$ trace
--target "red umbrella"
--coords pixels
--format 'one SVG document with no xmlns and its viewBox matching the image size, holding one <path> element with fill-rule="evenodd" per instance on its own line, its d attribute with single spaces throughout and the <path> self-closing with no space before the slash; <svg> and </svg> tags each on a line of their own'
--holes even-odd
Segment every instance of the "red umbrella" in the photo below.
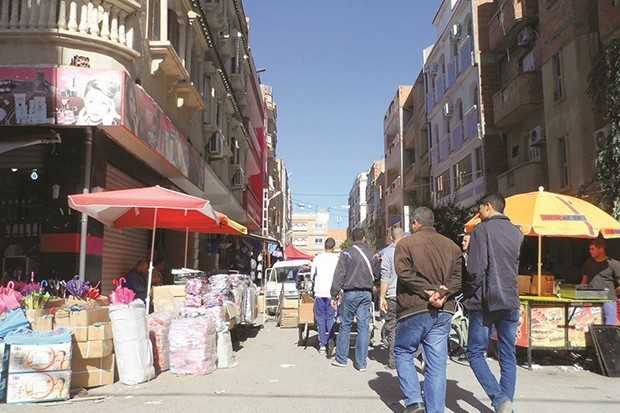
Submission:
<svg viewBox="0 0 620 413">
<path fill-rule="evenodd" d="M 196 226 L 210 227 L 219 225 L 219 217 L 208 201 L 200 198 L 155 186 L 155 187 L 132 189 L 85 194 L 72 195 L 68 197 L 69 206 L 105 224 L 120 228 L 145 228 L 153 230 L 152 238 L 146 302 L 148 312 L 150 297 L 150 289 L 152 280 L 155 234 L 156 228 L 186 229 Z"/>
<path fill-rule="evenodd" d="M 312 260 L 314 257 L 303 252 L 291 245 L 290 245 L 285 248 L 284 254 L 287 259 L 292 260 Z"/>
</svg>

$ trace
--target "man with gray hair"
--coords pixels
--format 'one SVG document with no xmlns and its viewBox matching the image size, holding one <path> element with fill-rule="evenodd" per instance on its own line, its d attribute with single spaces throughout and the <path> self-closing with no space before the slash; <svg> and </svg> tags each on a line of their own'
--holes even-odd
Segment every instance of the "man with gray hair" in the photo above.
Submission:
<svg viewBox="0 0 620 413">
<path fill-rule="evenodd" d="M 452 241 L 436 232 L 434 225 L 434 213 L 430 208 L 420 207 L 415 210 L 413 220 L 412 235 L 401 240 L 396 247 L 395 256 L 395 265 L 398 276 L 397 283 L 397 318 L 395 353 L 396 366 L 402 391 L 405 397 L 405 413 L 444 413 L 446 390 L 446 371 L 448 355 L 447 341 L 451 326 L 451 321 L 455 308 L 453 297 L 459 292 L 461 287 L 462 255 L 459 247 Z M 423 349 L 426 363 L 423 397 L 414 362 L 414 356 L 421 345 Z"/>
<path fill-rule="evenodd" d="M 391 244 L 380 252 L 381 260 L 381 275 L 380 306 L 382 311 L 386 314 L 385 323 L 385 338 L 388 348 L 388 369 L 395 370 L 394 348 L 396 323 L 397 322 L 396 313 L 396 309 L 397 303 L 396 299 L 397 275 L 394 264 L 394 256 L 397 243 L 404 237 L 404 231 L 401 227 L 396 227 L 391 230 Z"/>
</svg>

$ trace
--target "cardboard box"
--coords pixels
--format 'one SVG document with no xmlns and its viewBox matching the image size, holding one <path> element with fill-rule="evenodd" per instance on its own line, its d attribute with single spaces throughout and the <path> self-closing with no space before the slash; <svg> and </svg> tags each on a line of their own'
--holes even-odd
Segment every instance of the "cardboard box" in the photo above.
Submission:
<svg viewBox="0 0 620 413">
<path fill-rule="evenodd" d="M 100 386 L 113 384 L 115 377 L 115 357 L 113 354 L 104 358 L 83 360 L 77 359 L 74 360 L 72 368 L 71 388 L 75 389 L 87 388 L 86 389 Z"/>
<path fill-rule="evenodd" d="M 7 384 L 7 403 L 21 403 L 44 402 L 68 400 L 70 396 L 71 374 L 69 369 L 64 371 L 25 373 L 9 374 Z"/>
<path fill-rule="evenodd" d="M 100 340 L 96 341 L 79 342 L 73 344 L 74 359 L 93 359 L 106 357 L 112 354 L 114 350 L 113 340 Z"/>
<path fill-rule="evenodd" d="M 163 312 L 177 314 L 182 310 L 185 305 L 185 297 L 177 297 L 170 299 L 161 299 L 154 301 L 153 306 L 155 312 Z"/>
<path fill-rule="evenodd" d="M 105 322 L 110 322 L 109 313 L 109 307 L 94 307 L 74 312 L 70 312 L 70 319 L 71 327 L 88 327 L 96 323 Z"/>
<path fill-rule="evenodd" d="M 49 309 L 40 309 L 38 310 L 26 310 L 26 316 L 31 325 L 32 331 L 47 332 L 53 330 L 53 324 L 54 316 L 51 314 Z"/>
<path fill-rule="evenodd" d="M 551 296 L 555 295 L 555 277 L 552 275 L 541 275 L 541 293 L 540 295 L 545 296 Z M 538 280 L 539 276 L 535 274 L 532 278 L 530 289 L 530 295 L 539 295 L 538 288 Z"/>
<path fill-rule="evenodd" d="M 304 294 L 301 298 L 301 302 L 299 306 L 298 313 L 298 324 L 314 324 L 314 300 L 310 295 Z"/>
<path fill-rule="evenodd" d="M 155 312 L 159 312 L 178 313 L 185 305 L 185 285 L 172 285 L 170 286 L 163 286 L 153 287 L 152 291 L 153 297 L 153 306 Z"/>
<path fill-rule="evenodd" d="M 88 327 L 88 341 L 96 341 L 109 340 L 113 338 L 112 326 L 110 322 L 105 322 L 101 323 L 97 323 L 93 325 Z"/>
<path fill-rule="evenodd" d="M 299 301 L 296 297 L 295 299 L 283 298 L 281 307 L 285 309 L 297 309 L 299 306 Z"/>
<path fill-rule="evenodd" d="M 528 295 L 530 292 L 532 276 L 528 275 L 518 275 L 518 285 L 519 295 Z"/>
<path fill-rule="evenodd" d="M 63 343 L 65 344 L 43 345 L 22 345 L 14 344 L 10 346 L 9 357 L 9 373 L 42 372 L 64 370 L 68 370 L 71 368 L 72 348 L 71 343 Z"/>
</svg>

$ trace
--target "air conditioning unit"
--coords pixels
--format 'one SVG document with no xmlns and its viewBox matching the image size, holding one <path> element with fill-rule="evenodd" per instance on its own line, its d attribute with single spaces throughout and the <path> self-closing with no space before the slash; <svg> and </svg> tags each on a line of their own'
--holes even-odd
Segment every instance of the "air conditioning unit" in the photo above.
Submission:
<svg viewBox="0 0 620 413">
<path fill-rule="evenodd" d="M 529 27 L 525 27 L 525 28 L 521 30 L 518 34 L 517 39 L 517 44 L 522 47 L 527 46 L 534 40 L 535 35 L 533 30 Z"/>
<path fill-rule="evenodd" d="M 232 177 L 231 182 L 232 188 L 237 190 L 244 189 L 245 189 L 247 181 L 246 180 L 245 172 L 242 167 L 238 166 L 233 166 L 232 171 Z"/>
<path fill-rule="evenodd" d="M 453 108 L 451 104 L 452 103 L 446 102 L 443 106 L 443 115 L 446 117 L 451 117 L 453 113 Z"/>
<path fill-rule="evenodd" d="M 594 132 L 594 140 L 595 148 L 597 151 L 601 148 L 607 144 L 607 139 L 610 132 L 610 128 L 609 126 L 605 126 L 605 127 L 598 130 Z"/>
<path fill-rule="evenodd" d="M 461 38 L 462 32 L 462 25 L 460 24 L 455 24 L 452 26 L 451 35 L 452 39 L 454 40 L 458 40 Z"/>
<path fill-rule="evenodd" d="M 529 145 L 530 147 L 535 146 L 537 146 L 541 144 L 543 140 L 542 131 L 542 127 L 539 126 L 529 131 Z"/>
<path fill-rule="evenodd" d="M 207 145 L 207 152 L 210 159 L 220 159 L 224 158 L 225 154 L 225 139 L 220 131 L 215 131 L 211 136 Z"/>
</svg>

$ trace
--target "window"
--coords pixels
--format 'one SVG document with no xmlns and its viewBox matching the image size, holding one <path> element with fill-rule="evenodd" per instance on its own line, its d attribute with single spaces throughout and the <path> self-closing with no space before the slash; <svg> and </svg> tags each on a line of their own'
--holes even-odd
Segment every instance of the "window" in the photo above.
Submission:
<svg viewBox="0 0 620 413">
<path fill-rule="evenodd" d="M 476 169 L 475 177 L 478 178 L 482 177 L 484 175 L 483 170 L 484 172 L 483 161 L 483 156 L 482 147 L 477 147 L 475 151 L 475 155 Z"/>
<path fill-rule="evenodd" d="M 436 178 L 435 186 L 436 192 L 438 198 L 442 198 L 450 194 L 451 192 L 450 174 L 450 170 L 446 170 L 446 171 Z"/>
<path fill-rule="evenodd" d="M 554 99 L 558 100 L 562 98 L 564 93 L 563 88 L 563 76 L 562 61 L 560 52 L 559 52 L 552 56 L 553 83 L 554 87 Z"/>
<path fill-rule="evenodd" d="M 180 52 L 179 44 L 180 34 L 180 27 L 177 15 L 175 11 L 171 9 L 168 9 L 168 13 L 167 17 L 168 23 L 168 39 L 176 51 Z"/>
<path fill-rule="evenodd" d="M 532 50 L 526 55 L 521 59 L 520 66 L 522 72 L 532 72 L 536 70 L 536 64 L 535 59 L 534 50 Z"/>
<path fill-rule="evenodd" d="M 325 241 L 321 238 L 315 238 L 315 244 L 318 245 L 322 245 L 324 242 Z"/>
<path fill-rule="evenodd" d="M 517 144 L 512 146 L 512 158 L 517 158 L 519 155 L 520 150 L 520 146 Z"/>
<path fill-rule="evenodd" d="M 455 191 L 469 184 L 473 181 L 473 177 L 472 156 L 468 155 L 460 161 L 454 165 Z"/>
<path fill-rule="evenodd" d="M 561 188 L 565 188 L 569 186 L 569 177 L 568 154 L 568 150 L 566 137 L 562 137 L 558 139 L 558 156 L 559 164 L 560 180 L 560 184 Z"/>
</svg>

